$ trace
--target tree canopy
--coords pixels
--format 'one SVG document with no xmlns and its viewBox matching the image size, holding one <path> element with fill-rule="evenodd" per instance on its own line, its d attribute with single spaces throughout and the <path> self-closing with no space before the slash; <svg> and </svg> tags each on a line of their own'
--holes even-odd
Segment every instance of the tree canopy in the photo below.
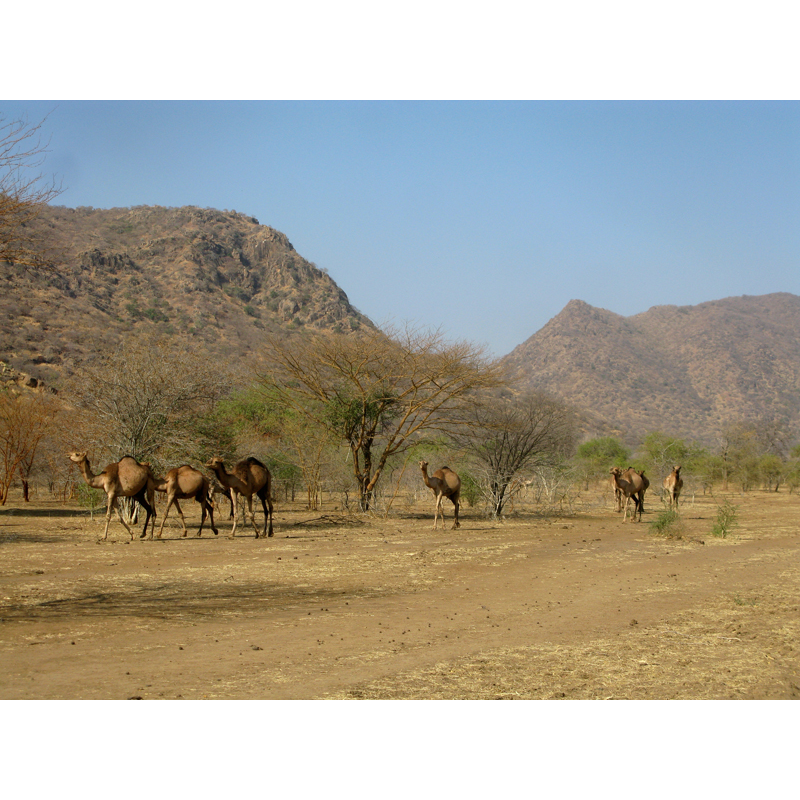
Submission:
<svg viewBox="0 0 800 800">
<path fill-rule="evenodd" d="M 354 477 L 358 483 L 362 511 L 370 508 L 374 490 L 390 457 L 404 451 L 427 434 L 452 430 L 469 423 L 467 412 L 476 391 L 502 385 L 505 376 L 498 364 L 487 358 L 482 348 L 468 342 L 448 342 L 440 332 L 406 327 L 383 332 L 369 328 L 347 335 L 316 335 L 271 341 L 272 372 L 261 376 L 261 385 L 298 412 L 313 420 L 349 449 Z"/>
</svg>

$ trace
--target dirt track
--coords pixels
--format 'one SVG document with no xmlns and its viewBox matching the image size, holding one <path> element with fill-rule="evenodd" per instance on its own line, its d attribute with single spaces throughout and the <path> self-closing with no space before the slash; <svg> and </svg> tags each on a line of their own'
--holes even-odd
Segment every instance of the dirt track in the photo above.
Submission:
<svg viewBox="0 0 800 800">
<path fill-rule="evenodd" d="M 655 536 L 647 523 L 655 517 L 655 498 L 642 524 L 623 523 L 600 497 L 587 499 L 577 516 L 554 519 L 524 513 L 503 524 L 493 524 L 467 508 L 461 530 L 432 531 L 428 505 L 391 519 L 341 520 L 328 511 L 311 514 L 276 504 L 275 538 L 255 541 L 250 530 L 232 541 L 226 520 L 218 537 L 180 539 L 177 522 L 170 517 L 162 540 L 129 542 L 120 522 L 112 521 L 108 542 L 98 542 L 104 519 L 50 502 L 27 508 L 17 501 L 0 510 L 0 698 L 124 699 L 479 698 L 656 699 L 661 698 L 800 698 L 800 535 L 800 497 L 758 492 L 729 498 L 739 507 L 740 525 L 727 540 L 709 534 L 720 497 L 684 503 L 682 539 Z M 194 508 L 186 508 L 190 531 L 200 520 Z"/>
</svg>

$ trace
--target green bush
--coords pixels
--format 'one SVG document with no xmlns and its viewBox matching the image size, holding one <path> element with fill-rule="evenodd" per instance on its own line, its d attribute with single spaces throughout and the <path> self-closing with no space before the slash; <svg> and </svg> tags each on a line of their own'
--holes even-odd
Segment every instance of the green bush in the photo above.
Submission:
<svg viewBox="0 0 800 800">
<path fill-rule="evenodd" d="M 664 509 L 658 515 L 650 524 L 651 531 L 655 534 L 665 536 L 672 538 L 681 538 L 682 528 L 678 513 L 673 509 Z"/>
<path fill-rule="evenodd" d="M 460 475 L 461 483 L 460 498 L 464 500 L 472 508 L 479 502 L 481 495 L 480 487 L 476 479 L 468 472 L 462 470 Z"/>
<path fill-rule="evenodd" d="M 89 511 L 91 520 L 94 518 L 94 513 L 106 508 L 106 503 L 107 499 L 105 493 L 100 490 L 92 489 L 86 483 L 77 484 L 76 491 L 76 497 L 77 501 L 81 506 Z"/>
<path fill-rule="evenodd" d="M 712 535 L 724 538 L 737 526 L 738 507 L 726 500 L 724 503 L 718 506 L 717 517 L 711 531 Z"/>
</svg>

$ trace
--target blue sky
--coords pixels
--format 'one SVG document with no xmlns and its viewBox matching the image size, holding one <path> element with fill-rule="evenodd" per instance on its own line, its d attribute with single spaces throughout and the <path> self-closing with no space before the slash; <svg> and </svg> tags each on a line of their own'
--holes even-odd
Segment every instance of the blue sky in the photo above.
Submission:
<svg viewBox="0 0 800 800">
<path fill-rule="evenodd" d="M 286 233 L 300 254 L 328 271 L 357 308 L 378 323 L 408 321 L 442 328 L 448 336 L 485 343 L 494 355 L 504 355 L 543 326 L 573 297 L 627 316 L 661 304 L 692 304 L 734 295 L 787 291 L 800 294 L 800 106 L 798 102 L 648 101 L 250 101 L 144 102 L 43 100 L 0 102 L 0 114 L 42 120 L 51 147 L 43 170 L 62 179 L 65 190 L 57 202 L 69 206 L 196 205 L 244 212 Z"/>
</svg>

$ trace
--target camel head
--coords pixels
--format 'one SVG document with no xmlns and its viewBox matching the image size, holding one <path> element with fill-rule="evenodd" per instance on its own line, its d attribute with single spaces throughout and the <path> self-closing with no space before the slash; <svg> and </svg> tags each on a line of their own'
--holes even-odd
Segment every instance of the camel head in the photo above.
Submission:
<svg viewBox="0 0 800 800">
<path fill-rule="evenodd" d="M 87 459 L 87 452 L 72 452 L 67 454 L 67 456 L 71 462 L 78 464 Z"/>
<path fill-rule="evenodd" d="M 205 466 L 211 470 L 215 475 L 219 476 L 220 471 L 225 474 L 226 470 L 223 459 L 215 456 L 209 459 L 209 461 L 205 463 Z"/>
<path fill-rule="evenodd" d="M 428 466 L 428 462 L 425 460 L 421 460 L 419 463 L 420 468 L 424 471 L 426 470 Z"/>
<path fill-rule="evenodd" d="M 618 477 L 621 473 L 621 472 L 620 468 L 615 466 L 610 470 L 610 474 L 617 475 Z"/>
</svg>

